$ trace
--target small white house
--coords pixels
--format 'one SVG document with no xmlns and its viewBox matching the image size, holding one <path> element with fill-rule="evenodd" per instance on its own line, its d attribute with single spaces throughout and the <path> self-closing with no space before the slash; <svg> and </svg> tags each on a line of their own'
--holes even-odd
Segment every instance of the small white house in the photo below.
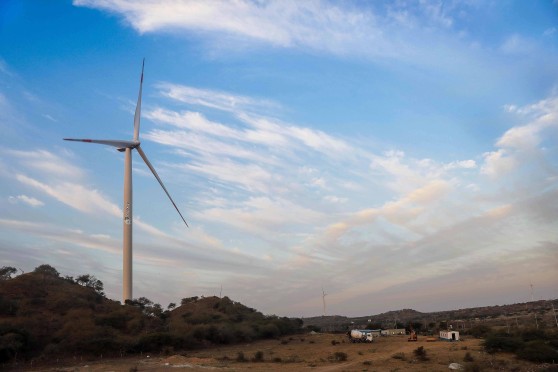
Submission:
<svg viewBox="0 0 558 372">
<path fill-rule="evenodd" d="M 450 341 L 458 341 L 459 339 L 459 332 L 457 331 L 440 331 L 440 338 L 441 340 Z"/>
</svg>

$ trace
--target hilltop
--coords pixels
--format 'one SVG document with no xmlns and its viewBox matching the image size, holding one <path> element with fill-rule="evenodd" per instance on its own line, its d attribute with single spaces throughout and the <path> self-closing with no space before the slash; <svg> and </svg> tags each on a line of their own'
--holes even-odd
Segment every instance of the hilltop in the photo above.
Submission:
<svg viewBox="0 0 558 372">
<path fill-rule="evenodd" d="M 171 303 L 166 310 L 144 297 L 129 301 L 123 306 L 119 302 L 105 298 L 102 281 L 88 274 L 74 278 L 61 276 L 56 269 L 48 265 L 41 265 L 32 272 L 13 277 L 15 269 L 3 267 L 0 271 L 0 363 L 21 359 L 63 357 L 100 356 L 121 356 L 145 352 L 155 352 L 198 348 L 216 344 L 224 344 L 276 337 L 298 332 L 302 324 L 302 320 L 268 316 L 228 298 L 209 297 L 203 298 L 193 297 L 181 299 L 179 307 Z"/>
</svg>

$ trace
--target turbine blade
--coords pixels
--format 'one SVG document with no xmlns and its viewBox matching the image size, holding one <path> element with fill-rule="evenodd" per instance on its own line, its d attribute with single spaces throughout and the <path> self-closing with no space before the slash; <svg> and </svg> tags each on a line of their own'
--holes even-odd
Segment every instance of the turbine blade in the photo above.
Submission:
<svg viewBox="0 0 558 372">
<path fill-rule="evenodd" d="M 139 145 L 139 142 L 135 141 L 115 140 L 106 140 L 86 139 L 82 139 L 64 138 L 64 140 L 69 141 L 76 141 L 80 142 L 93 143 L 107 145 L 119 148 L 134 148 Z"/>
<path fill-rule="evenodd" d="M 144 68 L 145 59 L 144 57 L 142 64 L 142 69 L 140 81 L 140 85 L 138 99 L 135 112 L 134 121 L 134 138 L 133 136 L 134 141 L 137 141 L 139 137 L 140 122 L 141 110 L 142 87 L 143 82 L 143 78 Z"/>
<path fill-rule="evenodd" d="M 143 151 L 140 146 L 136 147 L 136 148 L 139 154 L 142 158 L 157 180 L 165 192 L 175 208 L 186 225 L 188 227 L 189 227 L 186 221 L 173 200 L 157 173 L 149 161 L 147 157 Z"/>
</svg>

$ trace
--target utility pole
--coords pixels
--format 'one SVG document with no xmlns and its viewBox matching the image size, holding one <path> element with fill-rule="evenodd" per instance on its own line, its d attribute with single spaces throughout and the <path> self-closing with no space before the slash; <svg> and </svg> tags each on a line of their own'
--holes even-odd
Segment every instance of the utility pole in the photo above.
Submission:
<svg viewBox="0 0 558 372">
<path fill-rule="evenodd" d="M 551 301 L 553 312 L 553 313 L 557 327 L 558 327 L 558 321 L 555 310 L 553 303 L 553 301 Z"/>
</svg>

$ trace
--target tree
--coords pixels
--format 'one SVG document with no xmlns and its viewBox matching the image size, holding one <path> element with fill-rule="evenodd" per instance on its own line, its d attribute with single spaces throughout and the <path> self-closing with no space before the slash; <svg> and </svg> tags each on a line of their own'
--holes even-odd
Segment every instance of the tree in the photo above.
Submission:
<svg viewBox="0 0 558 372">
<path fill-rule="evenodd" d="M 190 303 L 194 303 L 198 300 L 198 296 L 194 296 L 194 297 L 183 298 L 181 301 L 181 305 L 184 305 Z"/>
<path fill-rule="evenodd" d="M 383 328 L 382 327 L 381 323 L 375 322 L 373 323 L 369 323 L 366 327 L 366 329 L 374 330 L 379 329 Z"/>
<path fill-rule="evenodd" d="M 43 274 L 45 276 L 50 276 L 58 278 L 60 275 L 58 271 L 53 267 L 47 264 L 43 264 L 34 269 L 34 272 L 37 273 Z"/>
<path fill-rule="evenodd" d="M 76 283 L 86 287 L 94 289 L 98 294 L 103 295 L 104 295 L 103 288 L 104 290 L 104 286 L 102 282 L 103 281 L 98 280 L 95 276 L 87 274 L 85 274 L 77 277 L 75 280 Z"/>
<path fill-rule="evenodd" d="M 17 272 L 17 269 L 13 267 L 6 266 L 2 266 L 4 267 L 0 268 L 0 280 L 6 280 L 11 279 L 11 276 Z"/>
<path fill-rule="evenodd" d="M 169 303 L 169 305 L 167 307 L 168 310 L 172 310 L 172 309 L 176 308 L 176 304 L 174 303 Z"/>
</svg>

